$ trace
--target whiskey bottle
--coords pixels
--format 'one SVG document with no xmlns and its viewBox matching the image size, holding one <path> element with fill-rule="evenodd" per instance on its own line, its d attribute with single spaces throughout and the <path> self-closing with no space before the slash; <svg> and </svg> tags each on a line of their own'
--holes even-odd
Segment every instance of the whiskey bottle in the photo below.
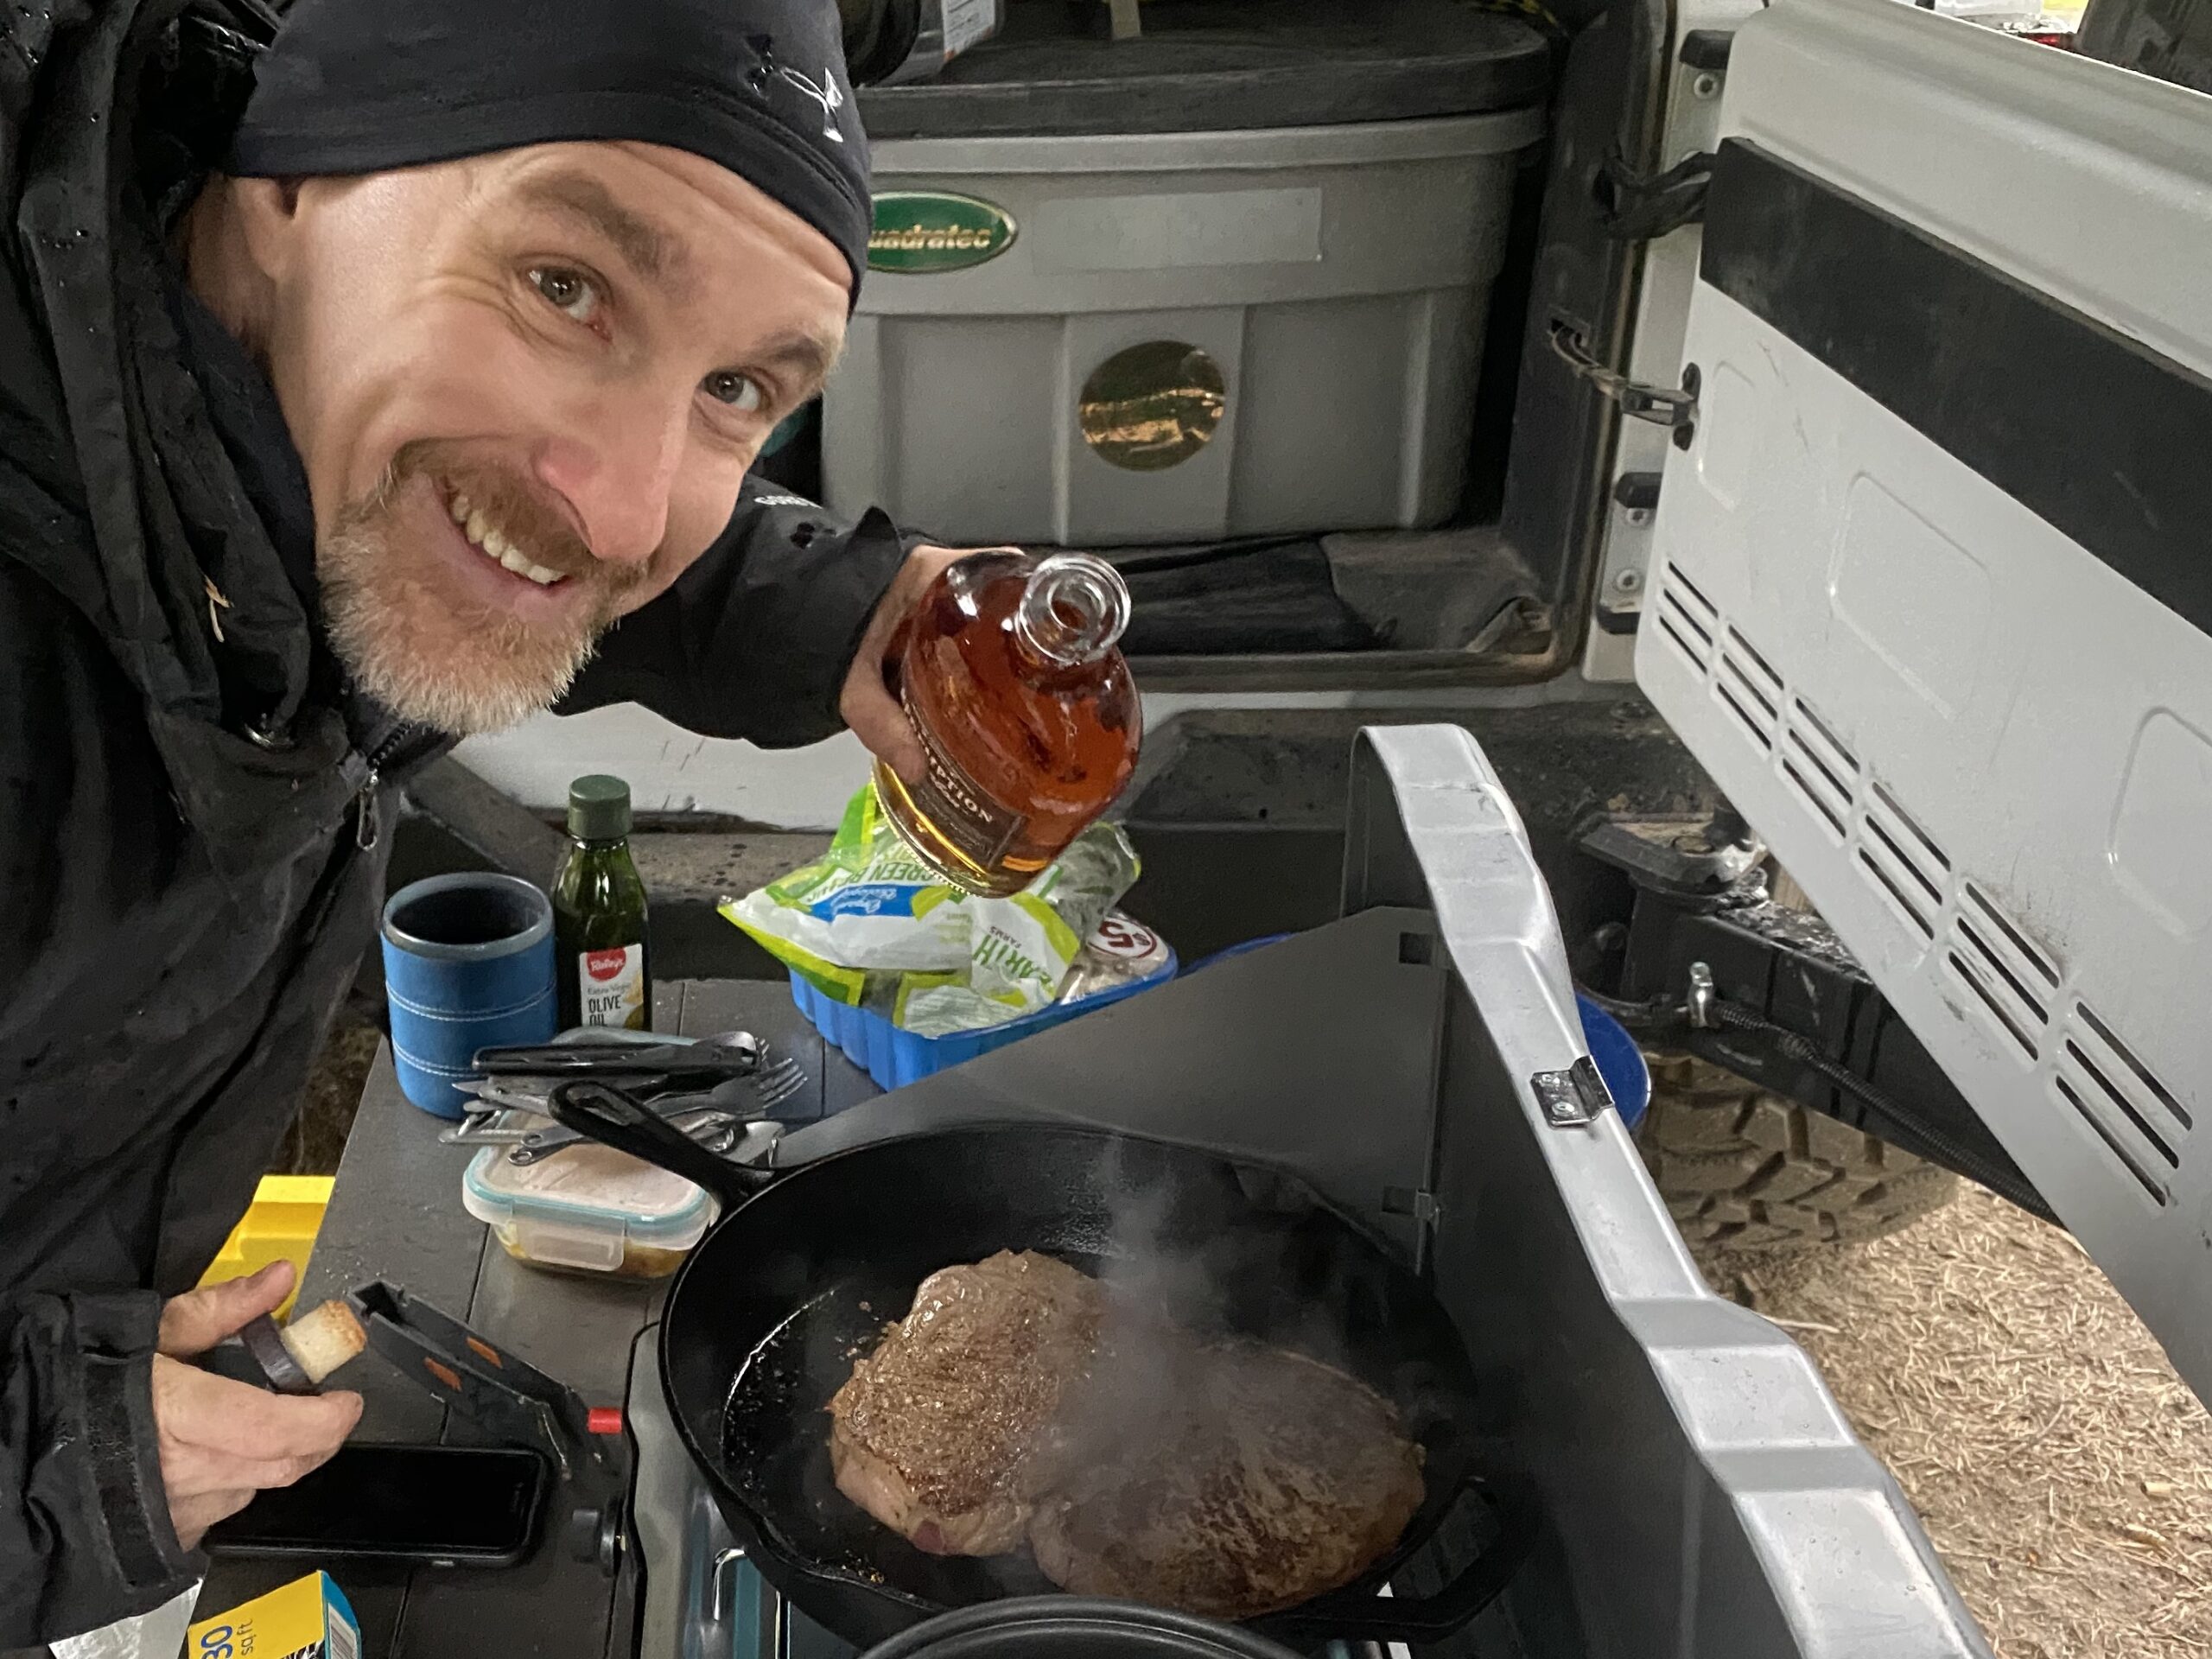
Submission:
<svg viewBox="0 0 2212 1659">
<path fill-rule="evenodd" d="M 1006 550 L 969 556 L 950 566 L 925 592 L 895 639 L 885 671 L 927 759 L 925 779 L 911 785 L 879 761 L 875 784 L 886 814 L 920 859 L 951 882 L 973 893 L 1001 897 L 1020 891 L 1117 797 L 1134 771 L 1142 731 L 1139 699 L 1128 666 L 1116 645 L 1128 621 L 1129 595 L 1118 573 L 1102 559 L 1079 553 L 1039 556 Z"/>
</svg>

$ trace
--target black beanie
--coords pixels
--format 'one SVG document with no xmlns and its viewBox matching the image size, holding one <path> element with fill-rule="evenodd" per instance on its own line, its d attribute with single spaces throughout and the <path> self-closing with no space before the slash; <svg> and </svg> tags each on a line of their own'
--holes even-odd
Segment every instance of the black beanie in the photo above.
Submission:
<svg viewBox="0 0 2212 1659">
<path fill-rule="evenodd" d="M 841 249 L 858 292 L 871 217 L 867 145 L 844 67 L 838 9 L 833 0 L 296 0 L 261 60 L 226 169 L 237 176 L 293 177 L 375 172 L 552 142 L 631 140 L 679 148 L 722 166 L 791 209 Z"/>
</svg>

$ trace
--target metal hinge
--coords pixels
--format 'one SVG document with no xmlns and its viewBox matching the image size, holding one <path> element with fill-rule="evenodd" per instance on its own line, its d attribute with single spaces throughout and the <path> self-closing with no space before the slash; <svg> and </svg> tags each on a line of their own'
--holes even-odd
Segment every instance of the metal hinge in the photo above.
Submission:
<svg viewBox="0 0 2212 1659">
<path fill-rule="evenodd" d="M 1601 165 L 1592 186 L 1607 234 L 1618 240 L 1650 241 L 1701 219 L 1715 161 L 1713 153 L 1699 151 L 1656 175 L 1640 173 L 1618 155 L 1608 157 Z"/>
<path fill-rule="evenodd" d="M 1699 377 L 1695 365 L 1685 365 L 1681 389 L 1662 388 L 1633 381 L 1625 376 L 1599 363 L 1589 350 L 1581 334 L 1567 322 L 1554 320 L 1548 331 L 1553 349 L 1579 377 L 1591 383 L 1630 416 L 1678 430 L 1690 427 L 1696 417 Z"/>
<path fill-rule="evenodd" d="M 1578 1127 L 1590 1124 L 1597 1114 L 1614 1105 L 1611 1093 L 1592 1059 L 1586 1055 L 1578 1058 L 1567 1071 L 1536 1072 L 1530 1078 L 1531 1088 L 1548 1124 L 1554 1127 Z"/>
</svg>

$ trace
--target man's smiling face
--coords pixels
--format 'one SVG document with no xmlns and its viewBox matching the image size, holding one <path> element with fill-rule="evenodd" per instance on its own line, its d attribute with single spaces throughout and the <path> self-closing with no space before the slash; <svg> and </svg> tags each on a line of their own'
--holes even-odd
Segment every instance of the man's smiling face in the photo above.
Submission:
<svg viewBox="0 0 2212 1659">
<path fill-rule="evenodd" d="M 505 727 L 556 700 L 610 622 L 664 589 L 728 524 L 747 467 L 773 427 L 817 391 L 844 335 L 849 272 L 832 242 L 758 189 L 710 162 L 658 145 L 562 143 L 353 179 L 232 184 L 257 291 L 253 333 L 305 466 L 314 500 L 324 611 L 334 647 L 366 690 L 401 715 L 458 733 Z"/>
</svg>

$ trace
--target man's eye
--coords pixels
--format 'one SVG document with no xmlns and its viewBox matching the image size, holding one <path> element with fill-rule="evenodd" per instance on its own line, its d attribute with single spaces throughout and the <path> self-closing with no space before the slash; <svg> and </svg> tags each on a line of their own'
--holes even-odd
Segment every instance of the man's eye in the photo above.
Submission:
<svg viewBox="0 0 2212 1659">
<path fill-rule="evenodd" d="M 550 303 L 578 322 L 588 324 L 594 321 L 602 300 L 595 283 L 573 268 L 549 266 L 531 269 L 527 273 L 528 279 Z"/>
<path fill-rule="evenodd" d="M 761 388 L 751 377 L 735 372 L 725 371 L 710 374 L 703 383 L 707 393 L 717 401 L 742 412 L 753 412 L 761 409 L 765 401 Z"/>
</svg>

